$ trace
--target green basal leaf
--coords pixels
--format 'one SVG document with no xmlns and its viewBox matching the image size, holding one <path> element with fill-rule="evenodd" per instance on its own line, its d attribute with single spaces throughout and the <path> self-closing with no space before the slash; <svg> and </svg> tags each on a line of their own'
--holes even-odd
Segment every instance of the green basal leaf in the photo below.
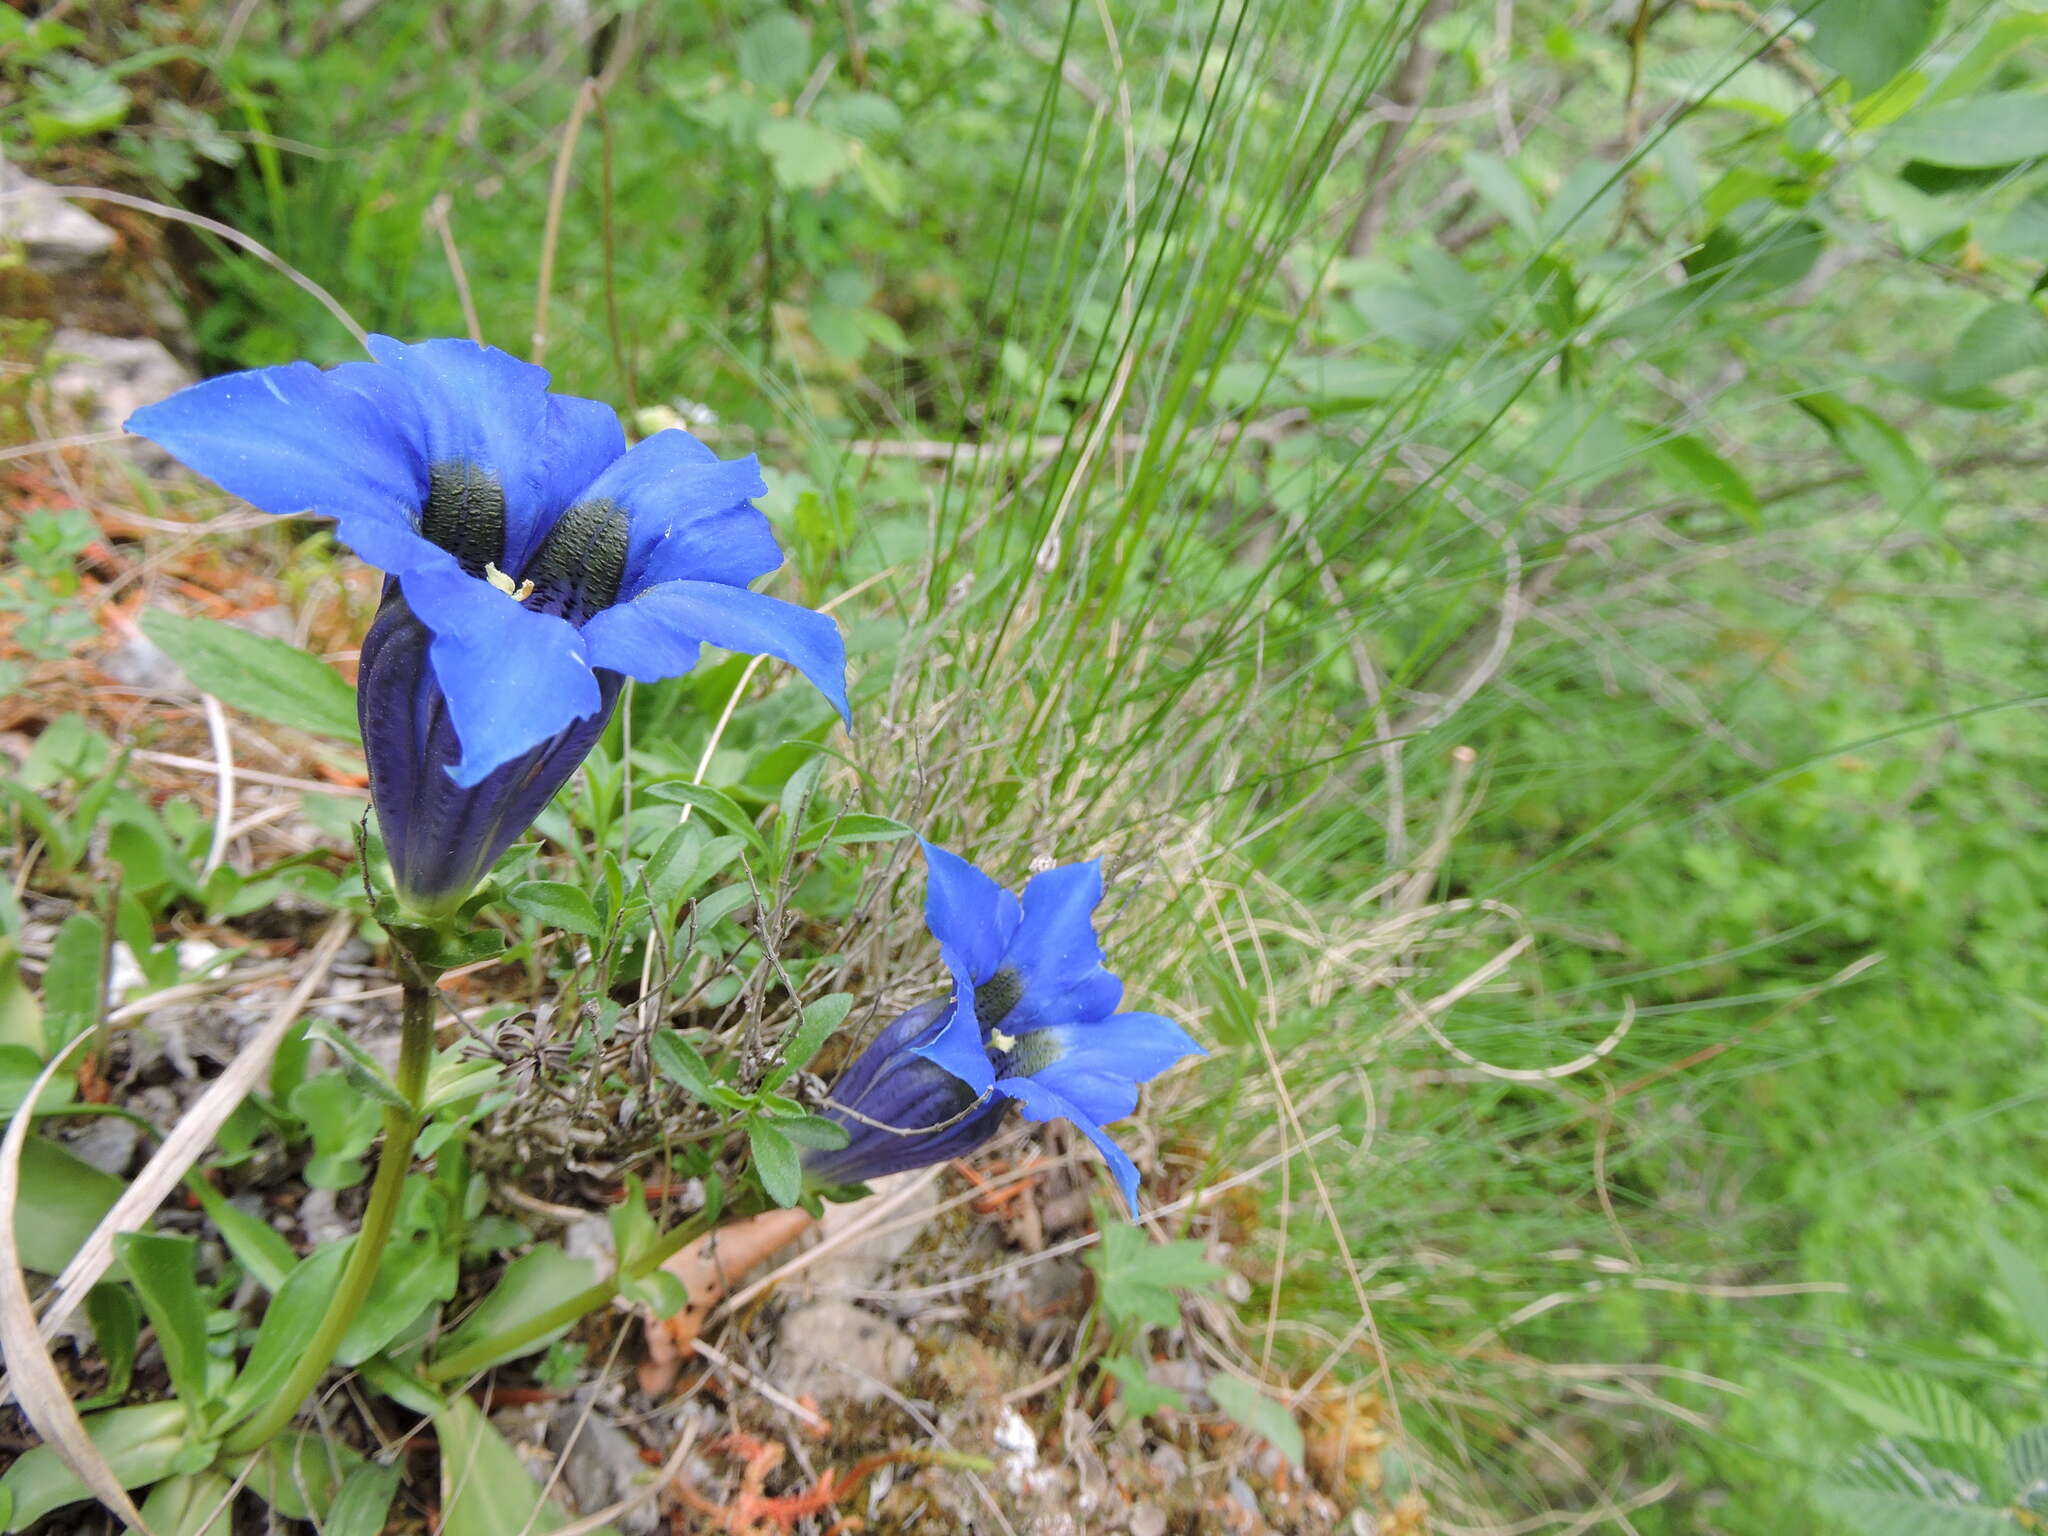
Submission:
<svg viewBox="0 0 2048 1536">
<path fill-rule="evenodd" d="M 236 1476 L 247 1471 L 247 1486 L 276 1512 L 288 1519 L 325 1521 L 345 1481 L 368 1465 L 359 1453 L 331 1437 L 290 1429 L 283 1431 L 264 1448 L 234 1464 Z"/>
<path fill-rule="evenodd" d="M 123 1487 L 133 1489 L 154 1483 L 174 1472 L 187 1446 L 185 1410 L 171 1401 L 111 1410 L 84 1418 L 86 1432 Z M 12 1495 L 14 1508 L 5 1529 L 8 1534 L 23 1531 L 52 1511 L 91 1498 L 91 1494 L 64 1465 L 53 1448 L 38 1445 L 22 1453 L 0 1478 L 0 1489 Z"/>
<path fill-rule="evenodd" d="M 85 1305 L 93 1330 L 96 1349 L 107 1372 L 107 1382 L 99 1394 L 76 1405 L 81 1412 L 118 1403 L 130 1387 L 139 1339 L 142 1311 L 132 1291 L 122 1284 L 101 1283 L 88 1292 Z"/>
<path fill-rule="evenodd" d="M 98 1023 L 101 1012 L 106 939 L 104 924 L 90 913 L 72 912 L 57 930 L 44 971 L 42 1005 L 45 1052 L 53 1054 Z"/>
<path fill-rule="evenodd" d="M 231 1482 L 214 1471 L 178 1475 L 157 1484 L 139 1511 L 154 1536 L 231 1536 L 236 1489 Z"/>
<path fill-rule="evenodd" d="M 649 785 L 647 791 L 649 797 L 659 802 L 687 804 L 694 807 L 731 833 L 739 837 L 749 846 L 763 853 L 767 851 L 766 841 L 751 819 L 733 799 L 722 791 L 710 786 L 682 780 L 668 780 Z"/>
<path fill-rule="evenodd" d="M 233 1204 L 202 1177 L 189 1180 L 185 1187 L 194 1195 L 240 1265 L 268 1291 L 274 1294 L 299 1261 L 290 1243 L 271 1226 Z"/>
<path fill-rule="evenodd" d="M 1203 1243 L 1189 1239 L 1153 1243 L 1142 1228 L 1105 1212 L 1097 1219 L 1103 1241 L 1084 1260 L 1099 1276 L 1098 1302 L 1113 1320 L 1163 1327 L 1175 1326 L 1180 1319 L 1179 1289 L 1209 1289 L 1225 1272 L 1205 1258 Z"/>
<path fill-rule="evenodd" d="M 596 1267 L 588 1260 L 572 1257 L 557 1245 L 543 1242 L 509 1266 L 495 1287 L 463 1322 L 442 1338 L 435 1350 L 437 1357 L 451 1356 L 479 1340 L 507 1332 L 593 1285 L 598 1277 Z M 485 1364 L 493 1364 L 543 1349 L 573 1326 L 565 1324 L 549 1334 Z"/>
<path fill-rule="evenodd" d="M 219 1426 L 223 1431 L 266 1404 L 280 1390 L 330 1310 L 345 1262 L 355 1239 L 351 1236 L 324 1245 L 302 1260 L 281 1283 L 266 1309 L 254 1343 L 239 1373 L 223 1395 Z"/>
<path fill-rule="evenodd" d="M 48 1276 L 61 1272 L 126 1188 L 125 1182 L 83 1162 L 64 1148 L 40 1136 L 30 1134 L 23 1147 L 20 1188 L 14 1215 L 17 1242 L 25 1268 Z"/>
<path fill-rule="evenodd" d="M 113 1242 L 143 1309 L 149 1319 L 174 1392 L 192 1414 L 195 1429 L 202 1425 L 209 1400 L 206 1303 L 199 1291 L 195 1273 L 197 1240 L 153 1232 L 118 1233 Z"/>
<path fill-rule="evenodd" d="M 400 1482 L 398 1468 L 365 1463 L 350 1472 L 327 1510 L 322 1536 L 379 1536 L 385 1530 Z"/>
<path fill-rule="evenodd" d="M 179 616 L 160 609 L 149 609 L 140 620 L 143 633 L 181 667 L 195 687 L 246 713 L 293 728 L 348 741 L 360 741 L 354 688 L 324 662 L 300 648 L 214 620 Z"/>
<path fill-rule="evenodd" d="M 544 1495 L 513 1448 L 467 1396 L 453 1399 L 434 1419 L 442 1471 L 440 1536 L 510 1536 L 515 1533 L 544 1536 L 568 1523 L 566 1515 Z M 605 1536 L 618 1536 L 614 1527 L 604 1527 Z"/>
</svg>

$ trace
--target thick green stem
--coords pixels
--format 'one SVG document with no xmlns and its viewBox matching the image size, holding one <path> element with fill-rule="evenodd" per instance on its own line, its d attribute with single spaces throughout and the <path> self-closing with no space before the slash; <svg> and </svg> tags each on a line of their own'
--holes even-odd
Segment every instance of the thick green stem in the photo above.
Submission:
<svg viewBox="0 0 2048 1536">
<path fill-rule="evenodd" d="M 329 1310 L 286 1383 L 269 1402 L 227 1440 L 224 1448 L 232 1455 L 259 1449 L 291 1422 L 303 1400 L 321 1381 L 372 1287 L 395 1220 L 421 1122 L 426 1083 L 433 1047 L 433 1024 L 436 1002 L 432 979 L 421 977 L 404 961 L 400 1051 L 395 1084 L 405 1106 L 388 1106 L 384 1113 L 384 1139 L 363 1220 Z"/>
<path fill-rule="evenodd" d="M 426 1379 L 436 1383 L 466 1376 L 521 1353 L 614 1300 L 623 1283 L 644 1277 L 711 1227 L 710 1216 L 701 1213 L 664 1235 L 654 1246 L 615 1273 L 514 1326 L 484 1338 L 422 1367 Z"/>
</svg>

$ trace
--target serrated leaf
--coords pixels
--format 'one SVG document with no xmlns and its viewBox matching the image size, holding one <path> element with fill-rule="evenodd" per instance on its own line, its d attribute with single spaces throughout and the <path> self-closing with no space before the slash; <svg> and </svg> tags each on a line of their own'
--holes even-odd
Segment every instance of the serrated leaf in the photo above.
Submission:
<svg viewBox="0 0 2048 1536">
<path fill-rule="evenodd" d="M 1804 14 L 1813 31 L 1808 47 L 1820 61 L 1848 79 L 1859 97 L 1876 90 L 1914 63 L 1933 36 L 1946 0 L 1818 0 Z"/>
<path fill-rule="evenodd" d="M 2048 96 L 2026 91 L 2009 91 L 1949 101 L 1909 114 L 1887 133 L 1888 145 L 1905 156 L 1937 166 L 1960 169 L 1993 169 L 2048 155 Z"/>
<path fill-rule="evenodd" d="M 1209 1380 L 1208 1392 L 1224 1412 L 1243 1427 L 1264 1438 L 1283 1454 L 1297 1470 L 1303 1466 L 1304 1447 L 1302 1431 L 1287 1408 L 1239 1377 L 1218 1373 Z"/>
<path fill-rule="evenodd" d="M 1224 1275 L 1224 1270 L 1205 1259 L 1203 1243 L 1185 1238 L 1154 1244 L 1142 1228 L 1114 1219 L 1101 1222 L 1102 1243 L 1085 1260 L 1099 1277 L 1098 1302 L 1113 1319 L 1161 1327 L 1172 1327 L 1180 1321 L 1179 1289 L 1207 1289 Z"/>
<path fill-rule="evenodd" d="M 764 1121 L 756 1120 L 748 1125 L 747 1131 L 753 1164 L 764 1190 L 778 1206 L 787 1207 L 795 1204 L 802 1192 L 802 1176 L 800 1159 L 793 1142 L 776 1126 Z"/>
<path fill-rule="evenodd" d="M 1103 1369 L 1119 1383 L 1118 1400 L 1125 1413 L 1132 1418 L 1144 1418 L 1164 1410 L 1186 1411 L 1186 1399 L 1178 1390 L 1152 1382 L 1142 1361 L 1130 1356 L 1106 1356 L 1101 1362 Z"/>
<path fill-rule="evenodd" d="M 1841 1364 L 1824 1368 L 1801 1366 L 1796 1369 L 1825 1387 L 1841 1404 L 1879 1434 L 1954 1443 L 1995 1458 L 2001 1454 L 2005 1438 L 1981 1411 L 1952 1389 L 1920 1373 L 1867 1364 Z"/>
<path fill-rule="evenodd" d="M 301 649 L 215 620 L 181 616 L 153 608 L 141 617 L 142 632 L 180 667 L 196 688 L 243 712 L 293 728 L 350 741 L 360 741 L 355 689 L 328 665 Z"/>
<path fill-rule="evenodd" d="M 514 887 L 506 896 L 507 903 L 524 915 L 555 927 L 593 939 L 602 938 L 604 929 L 590 896 L 576 886 L 554 881 L 526 881 Z"/>
<path fill-rule="evenodd" d="M 2004 1469 L 2016 1501 L 2038 1513 L 2048 1508 L 2048 1424 L 2023 1430 L 2008 1441 L 2003 1456 Z"/>
<path fill-rule="evenodd" d="M 1993 383 L 2012 373 L 2048 363 L 2048 318 L 2031 302 L 1994 303 L 1978 313 L 1957 338 L 1937 375 L 1941 389 L 1952 394 L 1961 394 Z"/>
</svg>

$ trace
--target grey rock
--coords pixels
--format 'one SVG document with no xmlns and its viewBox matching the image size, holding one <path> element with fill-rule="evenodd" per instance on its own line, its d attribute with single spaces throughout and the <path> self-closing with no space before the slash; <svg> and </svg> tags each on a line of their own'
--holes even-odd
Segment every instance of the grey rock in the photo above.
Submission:
<svg viewBox="0 0 2048 1536">
<path fill-rule="evenodd" d="M 1131 1536 L 1165 1536 L 1168 1528 L 1167 1516 L 1158 1506 L 1147 1502 L 1142 1502 L 1133 1507 L 1128 1519 L 1127 1528 Z"/>
<path fill-rule="evenodd" d="M 48 346 L 55 366 L 50 375 L 50 390 L 91 430 L 116 430 L 136 409 L 160 400 L 196 381 L 196 376 L 160 342 L 148 337 L 112 337 L 68 327 L 55 331 Z M 174 462 L 168 454 L 142 438 L 125 440 L 139 465 L 153 473 L 167 472 Z"/>
<path fill-rule="evenodd" d="M 353 1224 L 341 1216 L 337 1208 L 337 1192 L 325 1189 L 309 1189 L 297 1211 L 302 1232 L 309 1244 L 316 1246 L 340 1239 L 354 1230 Z"/>
<path fill-rule="evenodd" d="M 39 272 L 58 273 L 88 270 L 102 260 L 116 241 L 114 230 L 59 195 L 53 188 L 27 175 L 11 164 L 0 160 L 0 243 L 20 243 L 24 248 L 29 266 Z"/>
<path fill-rule="evenodd" d="M 651 1469 L 641 1460 L 639 1443 L 595 1409 L 587 1411 L 582 1403 L 566 1402 L 559 1406 L 548 1425 L 547 1443 L 562 1459 L 562 1477 L 578 1513 L 588 1517 L 633 1494 L 651 1477 Z M 649 1498 L 611 1523 L 627 1536 L 651 1536 L 661 1522 L 655 1499 Z"/>
<path fill-rule="evenodd" d="M 110 1116 L 93 1118 L 66 1137 L 69 1150 L 81 1160 L 105 1173 L 119 1177 L 125 1175 L 135 1155 L 140 1138 L 140 1131 L 130 1122 Z"/>
<path fill-rule="evenodd" d="M 124 637 L 101 658 L 101 667 L 114 682 L 147 692 L 162 693 L 176 692 L 187 686 L 182 670 L 145 635 L 138 630 Z"/>
<path fill-rule="evenodd" d="M 915 1345 L 900 1325 L 847 1301 L 823 1300 L 793 1310 L 783 1318 L 778 1334 L 779 1353 L 791 1358 L 790 1370 L 777 1381 L 791 1396 L 813 1395 L 820 1403 L 838 1398 L 865 1403 L 882 1395 L 881 1385 L 893 1385 L 908 1375 L 916 1362 Z"/>
</svg>

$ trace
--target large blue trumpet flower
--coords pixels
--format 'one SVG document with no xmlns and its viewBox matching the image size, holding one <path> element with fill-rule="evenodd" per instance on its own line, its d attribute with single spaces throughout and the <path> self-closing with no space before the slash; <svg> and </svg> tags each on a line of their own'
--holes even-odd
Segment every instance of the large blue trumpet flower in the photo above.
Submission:
<svg viewBox="0 0 2048 1536">
<path fill-rule="evenodd" d="M 1106 970 L 1091 920 L 1103 892 L 1099 861 L 1057 867 L 1032 877 L 1019 897 L 955 854 L 925 843 L 928 872 L 926 921 L 954 983 L 949 997 L 911 1009 L 884 1029 L 839 1079 L 826 1112 L 849 1132 L 846 1147 L 808 1152 L 806 1170 L 818 1184 L 853 1182 L 965 1155 L 993 1136 L 1012 1101 L 1033 1121 L 1067 1119 L 1089 1137 L 1107 1163 L 1135 1215 L 1139 1170 L 1103 1128 L 1134 1111 L 1138 1086 L 1201 1048 L 1177 1025 L 1156 1013 L 1119 1011 L 1123 984 Z"/>
<path fill-rule="evenodd" d="M 322 370 L 303 362 L 211 378 L 134 414 L 126 425 L 264 512 L 332 517 L 338 539 L 388 576 L 382 605 L 362 648 L 358 701 L 373 800 L 402 901 L 425 916 L 455 908 L 579 765 L 606 725 L 626 677 L 649 682 L 690 671 L 704 642 L 792 663 L 845 715 L 844 644 L 830 617 L 747 590 L 782 561 L 768 521 L 750 501 L 766 490 L 753 457 L 725 462 L 687 433 L 668 429 L 627 450 L 618 417 L 603 403 L 549 392 L 546 370 L 463 339 L 407 344 L 374 335 L 371 361 Z"/>
</svg>

